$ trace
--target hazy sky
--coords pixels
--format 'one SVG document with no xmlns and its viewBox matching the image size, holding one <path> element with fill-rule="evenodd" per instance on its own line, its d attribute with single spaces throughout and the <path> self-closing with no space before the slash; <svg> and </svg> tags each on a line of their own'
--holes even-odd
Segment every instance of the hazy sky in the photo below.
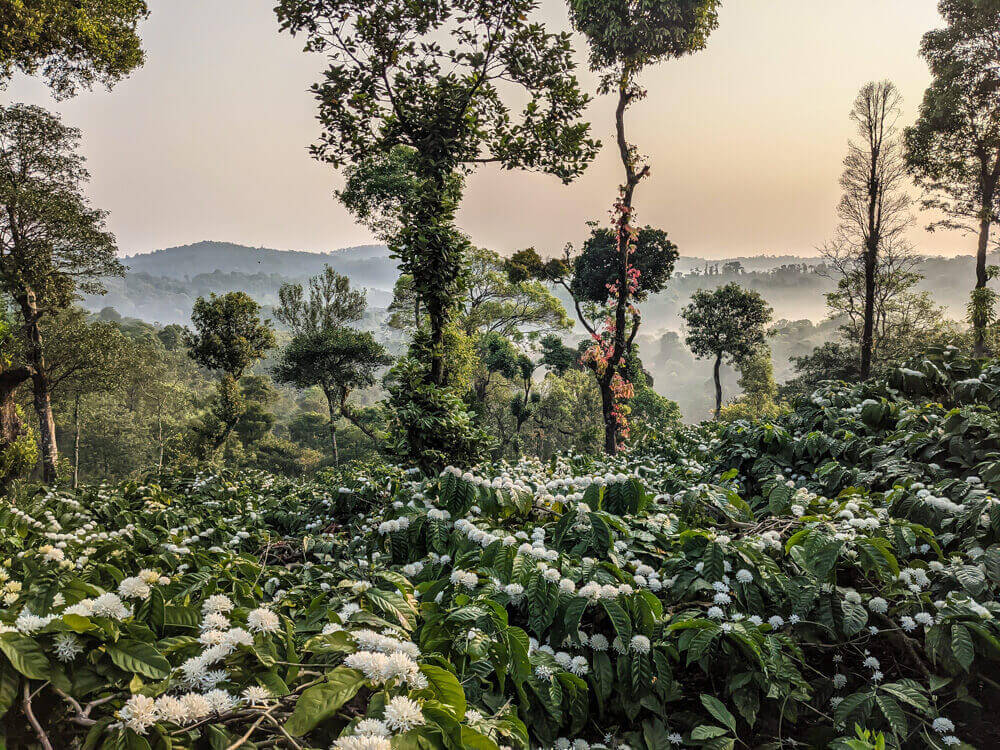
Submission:
<svg viewBox="0 0 1000 750">
<path fill-rule="evenodd" d="M 653 174 L 636 192 L 639 221 L 667 229 L 683 254 L 714 257 L 765 253 L 811 254 L 833 232 L 841 163 L 851 131 L 847 116 L 858 88 L 870 79 L 892 78 L 905 96 L 905 122 L 911 122 L 929 77 L 917 50 L 922 33 L 939 24 L 935 0 L 724 0 L 719 26 L 705 52 L 647 70 L 644 80 L 650 96 L 630 112 L 629 136 L 650 159 Z M 331 197 L 340 179 L 334 170 L 309 158 L 307 147 L 318 133 L 314 103 L 307 89 L 323 67 L 323 59 L 302 54 L 300 41 L 278 34 L 270 0 L 151 0 L 152 15 L 142 28 L 148 59 L 146 65 L 112 91 L 84 92 L 68 102 L 55 103 L 38 81 L 18 80 L 1 96 L 55 108 L 84 132 L 84 147 L 93 177 L 90 193 L 96 205 L 111 211 L 110 224 L 125 254 L 209 239 L 288 249 L 328 250 L 373 240 Z M 590 107 L 589 118 L 606 147 L 584 176 L 569 187 L 545 175 L 483 169 L 471 179 L 459 222 L 475 242 L 505 252 L 531 245 L 548 254 L 586 235 L 585 221 L 606 218 L 622 169 L 611 148 L 613 100 L 602 96 Z M 922 251 L 941 254 L 972 253 L 974 238 L 924 232 L 921 220 L 912 238 Z M 542 15 L 554 26 L 568 28 L 563 1 L 542 0 Z M 581 66 L 583 84 L 593 91 L 594 78 Z"/>
</svg>

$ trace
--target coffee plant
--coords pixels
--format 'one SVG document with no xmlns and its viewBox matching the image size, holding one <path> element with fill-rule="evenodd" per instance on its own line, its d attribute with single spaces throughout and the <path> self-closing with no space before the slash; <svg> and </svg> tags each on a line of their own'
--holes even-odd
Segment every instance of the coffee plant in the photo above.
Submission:
<svg viewBox="0 0 1000 750">
<path fill-rule="evenodd" d="M 163 476 L 139 482 L 28 494 L 0 509 L 0 699 L 6 748 L 153 750 L 316 748 L 420 750 L 758 748 L 990 748 L 1000 743 L 990 712 L 1000 705 L 1000 603 L 1000 424 L 1000 367 L 942 349 L 896 372 L 884 383 L 826 386 L 772 422 L 688 427 L 613 459 L 572 456 L 446 470 L 436 476 L 375 463 L 309 483 L 250 472 Z"/>
</svg>

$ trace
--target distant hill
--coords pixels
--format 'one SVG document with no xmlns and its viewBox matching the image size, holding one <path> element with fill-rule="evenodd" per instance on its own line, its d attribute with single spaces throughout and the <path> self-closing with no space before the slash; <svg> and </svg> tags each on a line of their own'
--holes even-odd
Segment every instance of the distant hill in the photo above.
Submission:
<svg viewBox="0 0 1000 750">
<path fill-rule="evenodd" d="M 396 277 L 396 263 L 389 256 L 388 248 L 383 245 L 365 245 L 323 253 L 257 248 L 227 242 L 204 241 L 188 245 L 168 248 L 127 257 L 122 260 L 132 272 L 182 280 L 219 271 L 247 274 L 275 274 L 290 278 L 304 278 L 322 271 L 324 265 L 329 265 L 340 273 L 348 275 L 357 285 L 391 289 Z"/>
<path fill-rule="evenodd" d="M 194 299 L 214 292 L 245 291 L 266 307 L 276 304 L 280 284 L 290 281 L 303 281 L 328 265 L 350 278 L 354 286 L 366 289 L 371 313 L 388 306 L 398 270 L 385 245 L 366 245 L 322 253 L 257 248 L 226 242 L 206 241 L 123 258 L 130 271 L 124 279 L 109 279 L 107 296 L 85 296 L 83 306 L 95 312 L 107 306 L 115 308 L 120 314 L 152 322 L 188 324 Z M 683 257 L 678 260 L 675 276 L 662 293 L 653 296 L 642 305 L 644 333 L 680 329 L 679 311 L 696 289 L 713 287 L 732 281 L 760 291 L 774 308 L 776 318 L 818 320 L 826 317 L 825 294 L 833 289 L 834 281 L 824 275 L 822 258 L 773 254 L 760 256 L 717 259 Z M 935 301 L 945 307 L 947 316 L 962 318 L 973 276 L 973 260 L 969 255 L 954 258 L 924 257 L 917 270 L 925 276 L 919 287 L 931 292 Z M 1000 261 L 994 254 L 989 262 Z"/>
<path fill-rule="evenodd" d="M 285 282 L 301 282 L 318 273 L 327 265 L 350 278 L 354 286 L 367 290 L 369 307 L 373 310 L 388 306 L 398 270 L 385 245 L 369 245 L 322 253 L 256 248 L 225 242 L 206 241 L 129 256 L 122 259 L 128 270 L 126 277 L 106 279 L 107 295 L 84 295 L 82 302 L 84 307 L 95 312 L 110 306 L 122 315 L 152 322 L 187 324 L 196 297 L 244 290 L 267 308 L 277 303 L 278 288 Z"/>
</svg>

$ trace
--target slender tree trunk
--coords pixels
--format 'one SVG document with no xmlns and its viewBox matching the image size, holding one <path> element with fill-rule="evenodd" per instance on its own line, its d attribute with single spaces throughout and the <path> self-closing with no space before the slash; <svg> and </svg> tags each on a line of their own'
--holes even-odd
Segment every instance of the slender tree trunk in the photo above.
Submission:
<svg viewBox="0 0 1000 750">
<path fill-rule="evenodd" d="M 329 430 L 335 465 L 339 469 L 339 451 L 336 430 L 336 422 L 337 418 L 333 394 L 324 388 L 324 394 L 328 402 Z"/>
<path fill-rule="evenodd" d="M 72 486 L 74 490 L 78 487 L 79 479 L 80 445 L 81 424 L 80 419 L 80 394 L 76 393 L 74 403 L 74 447 L 73 470 L 73 479 Z"/>
<path fill-rule="evenodd" d="M 25 368 L 18 368 L 12 370 L 0 371 L 0 455 L 20 437 L 24 426 L 17 413 L 14 397 L 17 388 L 30 377 L 30 372 Z M 13 477 L 0 473 L 0 497 L 5 493 L 9 484 Z"/>
<path fill-rule="evenodd" d="M 33 378 L 34 397 L 33 402 L 39 423 L 40 446 L 41 450 L 43 482 L 49 485 L 55 484 L 57 480 L 58 451 L 55 435 L 55 424 L 51 405 L 50 388 L 48 380 L 44 375 L 36 374 Z"/>
<path fill-rule="evenodd" d="M 340 404 L 340 413 L 370 440 L 375 448 L 378 449 L 382 446 L 382 438 L 378 433 L 366 426 L 360 418 L 347 403 L 351 390 L 344 388 L 341 393 Z"/>
<path fill-rule="evenodd" d="M 718 419 L 720 415 L 722 402 L 722 390 L 720 374 L 720 370 L 722 359 L 720 354 L 715 360 L 713 372 L 714 376 L 715 394 L 715 401 L 716 405 L 714 419 Z"/>
<path fill-rule="evenodd" d="M 862 380 L 866 380 L 870 377 L 872 364 L 874 335 L 875 302 L 876 273 L 877 265 L 877 238 L 873 238 L 868 244 L 864 257 L 865 291 L 862 334 L 861 341 L 861 355 L 860 372 Z"/>
<path fill-rule="evenodd" d="M 976 290 L 985 288 L 988 280 L 986 263 L 991 229 L 991 222 L 988 210 L 993 201 L 993 195 L 991 190 L 988 195 L 984 195 L 984 213 L 980 221 L 976 262 Z M 974 353 L 981 356 L 986 353 L 984 321 L 976 315 L 974 320 L 975 328 L 975 338 Z"/>
<path fill-rule="evenodd" d="M 613 348 L 606 366 L 606 372 L 599 379 L 602 398 L 605 429 L 605 451 L 612 456 L 618 452 L 618 422 L 614 410 L 614 396 L 610 387 L 615 373 L 624 370 L 622 366 L 629 353 L 625 329 L 630 305 L 629 250 L 631 243 L 631 220 L 634 192 L 637 185 L 648 172 L 648 166 L 637 172 L 633 152 L 626 138 L 624 116 L 635 95 L 631 88 L 631 73 L 625 70 L 619 83 L 615 120 L 616 126 L 616 139 L 626 178 L 622 190 L 621 205 L 617 223 L 617 253 L 618 291 L 614 313 L 615 323 Z"/>
<path fill-rule="evenodd" d="M 157 413 L 157 430 L 158 452 L 158 474 L 162 474 L 163 469 L 164 457 L 163 423 L 162 416 L 162 408 L 158 408 Z"/>
<path fill-rule="evenodd" d="M 34 396 L 33 401 L 39 424 L 39 432 L 43 469 L 43 482 L 50 485 L 55 483 L 57 479 L 58 449 L 51 400 L 51 386 L 44 354 L 43 340 L 39 324 L 40 316 L 33 291 L 29 290 L 17 299 L 23 315 L 26 338 L 26 355 L 32 371 L 32 380 Z"/>
<path fill-rule="evenodd" d="M 602 398 L 602 415 L 605 427 L 604 444 L 605 452 L 611 455 L 616 455 L 618 448 L 618 444 L 617 421 L 614 412 L 614 398 L 610 386 L 601 381 L 599 384 Z"/>
</svg>

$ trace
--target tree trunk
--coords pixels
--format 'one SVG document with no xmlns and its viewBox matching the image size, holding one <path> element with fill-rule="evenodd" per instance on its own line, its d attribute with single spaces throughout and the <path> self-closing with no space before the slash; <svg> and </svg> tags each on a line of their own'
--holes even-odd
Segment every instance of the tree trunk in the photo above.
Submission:
<svg viewBox="0 0 1000 750">
<path fill-rule="evenodd" d="M 981 219 L 980 224 L 976 262 L 976 290 L 985 288 L 988 280 L 986 266 L 987 254 L 990 236 L 991 224 L 988 212 L 993 200 L 992 191 L 988 195 L 984 195 L 984 213 Z M 974 317 L 975 330 L 975 338 L 974 353 L 979 356 L 986 353 L 984 321 L 978 316 Z M 986 198 L 990 202 L 985 202 Z"/>
<path fill-rule="evenodd" d="M 17 299 L 22 312 L 26 337 L 26 356 L 32 372 L 32 380 L 34 395 L 33 402 L 39 424 L 39 433 L 43 467 L 43 482 L 50 485 L 55 483 L 57 479 L 58 449 L 51 400 L 51 388 L 44 354 L 43 341 L 39 324 L 40 316 L 33 291 L 28 290 Z"/>
<path fill-rule="evenodd" d="M 79 393 L 75 395 L 74 408 L 74 447 L 73 470 L 73 480 L 72 485 L 73 489 L 77 489 L 79 480 L 80 442 L 81 423 L 80 422 L 80 397 Z"/>
<path fill-rule="evenodd" d="M 614 399 L 610 384 L 605 384 L 602 379 L 599 383 L 602 400 L 602 414 L 605 426 L 604 449 L 607 454 L 612 455 L 616 455 L 618 451 L 618 445 L 617 422 L 614 412 Z"/>
<path fill-rule="evenodd" d="M 439 387 L 444 385 L 444 361 L 443 357 L 444 337 L 444 321 L 443 316 L 439 314 L 429 313 L 431 332 L 431 344 L 432 348 L 431 357 L 431 380 L 434 385 Z"/>
<path fill-rule="evenodd" d="M 40 446 L 43 466 L 43 483 L 53 485 L 57 480 L 58 451 L 55 434 L 55 424 L 51 405 L 50 388 L 48 380 L 44 375 L 36 374 L 33 378 L 34 397 L 33 402 L 39 423 Z"/>
<path fill-rule="evenodd" d="M 622 191 L 621 205 L 617 223 L 617 238 L 618 290 L 614 314 L 615 322 L 613 349 L 607 361 L 605 373 L 598 378 L 602 399 L 602 409 L 605 427 L 605 451 L 611 455 L 617 454 L 619 425 L 614 409 L 614 396 L 610 386 L 615 373 L 623 369 L 622 365 L 628 355 L 625 329 L 629 307 L 630 281 L 628 277 L 632 206 L 635 187 L 648 172 L 648 167 L 636 172 L 632 151 L 625 136 L 624 114 L 635 96 L 630 89 L 630 74 L 626 70 L 619 83 L 619 94 L 615 117 L 617 143 L 626 178 Z"/>
<path fill-rule="evenodd" d="M 336 422 L 337 418 L 333 394 L 324 388 L 324 394 L 328 402 L 329 430 L 331 441 L 331 445 L 334 457 L 335 467 L 339 468 L 339 451 L 336 430 Z"/>
<path fill-rule="evenodd" d="M 0 371 L 0 455 L 21 436 L 23 425 L 17 413 L 14 397 L 17 388 L 31 376 L 28 368 L 18 368 L 12 370 Z M 0 473 L 0 497 L 4 494 L 12 477 Z"/>
<path fill-rule="evenodd" d="M 157 412 L 157 430 L 158 452 L 158 474 L 162 474 L 163 469 L 164 457 L 163 423 L 162 418 L 162 407 L 158 407 Z"/>
<path fill-rule="evenodd" d="M 865 292 L 862 335 L 861 340 L 861 355 L 860 372 L 862 380 L 867 380 L 871 374 L 875 309 L 875 296 L 877 257 L 877 238 L 873 238 L 868 244 L 864 257 L 865 285 Z"/>
<path fill-rule="evenodd" d="M 714 419 L 718 419 L 720 415 L 722 402 L 722 391 L 720 375 L 720 370 L 722 359 L 721 355 L 718 355 L 715 361 L 713 372 L 714 376 L 715 394 L 715 399 L 716 405 Z"/>
</svg>

